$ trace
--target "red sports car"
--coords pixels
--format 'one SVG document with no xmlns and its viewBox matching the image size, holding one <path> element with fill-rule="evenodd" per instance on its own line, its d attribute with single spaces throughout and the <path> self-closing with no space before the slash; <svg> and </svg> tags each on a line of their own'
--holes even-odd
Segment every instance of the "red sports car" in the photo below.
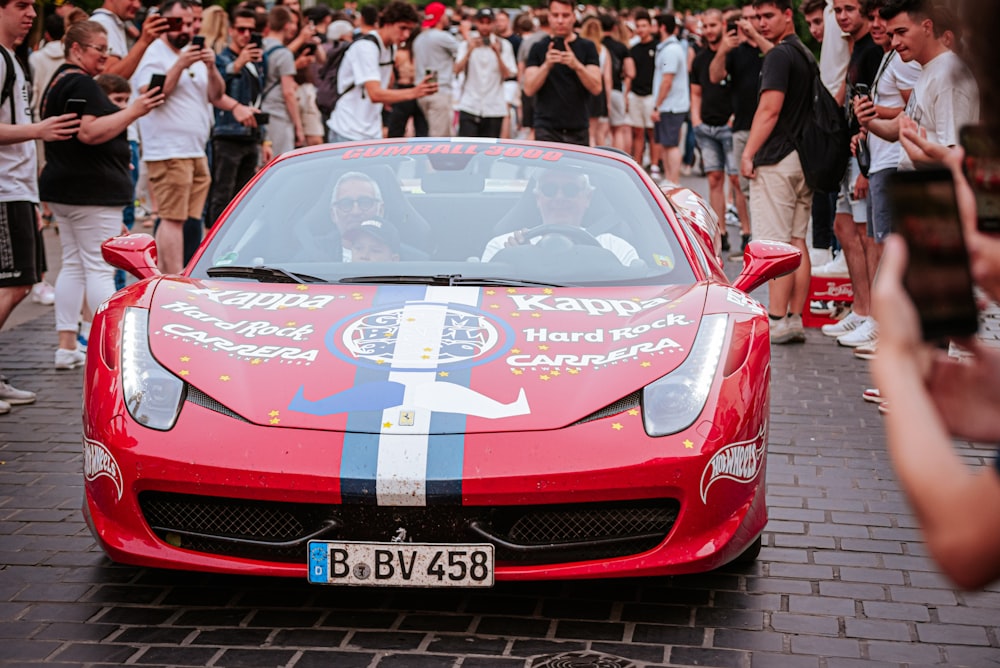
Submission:
<svg viewBox="0 0 1000 668">
<path fill-rule="evenodd" d="M 379 586 L 489 586 L 496 580 L 578 578 L 690 573 L 756 557 L 766 519 L 764 480 L 768 433 L 770 353 L 766 311 L 746 292 L 798 265 L 799 251 L 785 244 L 751 242 L 740 277 L 731 285 L 713 251 L 714 217 L 702 200 L 688 191 L 663 194 L 632 159 L 612 151 L 551 144 L 455 138 L 331 145 L 294 152 L 271 163 L 234 199 L 182 276 L 159 275 L 154 242 L 146 234 L 120 237 L 104 244 L 105 258 L 142 279 L 101 305 L 93 326 L 85 378 L 84 435 L 87 521 L 104 550 L 115 561 L 154 567 L 304 577 L 313 583 Z"/>
</svg>

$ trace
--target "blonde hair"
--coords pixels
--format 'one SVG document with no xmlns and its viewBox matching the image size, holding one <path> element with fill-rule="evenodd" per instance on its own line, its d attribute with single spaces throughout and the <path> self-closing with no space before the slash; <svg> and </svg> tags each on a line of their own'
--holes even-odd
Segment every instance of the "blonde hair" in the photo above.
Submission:
<svg viewBox="0 0 1000 668">
<path fill-rule="evenodd" d="M 225 10 L 220 5 L 211 5 L 204 10 L 199 34 L 205 37 L 205 46 L 218 54 L 225 48 L 228 42 L 229 19 Z"/>
<path fill-rule="evenodd" d="M 580 31 L 580 36 L 593 42 L 600 49 L 603 36 L 603 32 L 600 21 L 596 16 L 590 16 L 583 21 Z"/>
<path fill-rule="evenodd" d="M 64 54 L 68 59 L 73 44 L 79 44 L 84 47 L 90 43 L 94 35 L 102 34 L 106 34 L 106 29 L 100 24 L 91 20 L 83 20 L 69 26 L 63 38 L 64 48 Z"/>
</svg>

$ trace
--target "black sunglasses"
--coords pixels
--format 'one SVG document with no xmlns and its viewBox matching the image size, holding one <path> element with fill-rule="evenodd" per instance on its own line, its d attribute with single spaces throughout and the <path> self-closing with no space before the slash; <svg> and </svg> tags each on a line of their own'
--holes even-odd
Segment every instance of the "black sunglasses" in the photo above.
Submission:
<svg viewBox="0 0 1000 668">
<path fill-rule="evenodd" d="M 564 196 L 570 198 L 576 197 L 584 188 L 578 184 L 572 183 L 565 183 L 561 184 L 555 183 L 540 183 L 537 190 L 546 197 L 551 198 L 556 197 L 561 191 Z"/>
<path fill-rule="evenodd" d="M 342 213 L 350 213 L 356 204 L 359 210 L 364 211 L 368 211 L 375 207 L 381 201 L 372 197 L 364 196 L 356 198 L 342 198 L 335 201 L 334 206 Z"/>
</svg>

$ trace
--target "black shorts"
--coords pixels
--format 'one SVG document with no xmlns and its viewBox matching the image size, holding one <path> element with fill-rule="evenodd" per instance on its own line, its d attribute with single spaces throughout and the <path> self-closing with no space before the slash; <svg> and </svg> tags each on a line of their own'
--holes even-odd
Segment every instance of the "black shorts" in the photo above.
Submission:
<svg viewBox="0 0 1000 668">
<path fill-rule="evenodd" d="M 30 286 L 40 281 L 45 268 L 44 245 L 37 218 L 36 206 L 33 202 L 19 201 L 17 202 L 0 202 L 0 287 L 9 287 Z"/>
<path fill-rule="evenodd" d="M 528 96 L 521 92 L 521 126 L 527 128 L 532 128 L 534 124 L 534 110 L 535 100 L 534 96 Z"/>
<path fill-rule="evenodd" d="M 585 146 L 589 146 L 589 127 L 578 129 L 561 129 L 536 126 L 534 129 L 535 133 L 535 139 L 539 141 L 545 141 L 558 142 Z"/>
<path fill-rule="evenodd" d="M 681 113 L 661 112 L 659 121 L 655 124 L 654 129 L 656 141 L 662 146 L 667 147 L 676 147 L 679 145 L 680 131 L 687 117 L 687 113 Z"/>
</svg>

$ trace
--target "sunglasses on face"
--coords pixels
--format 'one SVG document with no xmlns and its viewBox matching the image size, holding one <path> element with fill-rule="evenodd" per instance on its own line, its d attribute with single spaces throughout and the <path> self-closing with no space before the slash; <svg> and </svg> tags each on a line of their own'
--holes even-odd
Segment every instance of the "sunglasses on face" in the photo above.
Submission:
<svg viewBox="0 0 1000 668">
<path fill-rule="evenodd" d="M 255 30 L 254 29 L 253 27 L 236 27 L 232 28 L 233 31 L 239 33 L 251 33 Z"/>
<path fill-rule="evenodd" d="M 568 198 L 574 198 L 583 191 L 583 187 L 574 183 L 540 183 L 537 190 L 544 196 L 548 198 L 555 198 L 561 191 L 563 195 Z"/>
<path fill-rule="evenodd" d="M 345 214 L 351 212 L 356 204 L 360 211 L 370 211 L 381 201 L 372 197 L 364 196 L 354 198 L 340 198 L 334 202 L 335 208 L 340 212 Z"/>
</svg>

